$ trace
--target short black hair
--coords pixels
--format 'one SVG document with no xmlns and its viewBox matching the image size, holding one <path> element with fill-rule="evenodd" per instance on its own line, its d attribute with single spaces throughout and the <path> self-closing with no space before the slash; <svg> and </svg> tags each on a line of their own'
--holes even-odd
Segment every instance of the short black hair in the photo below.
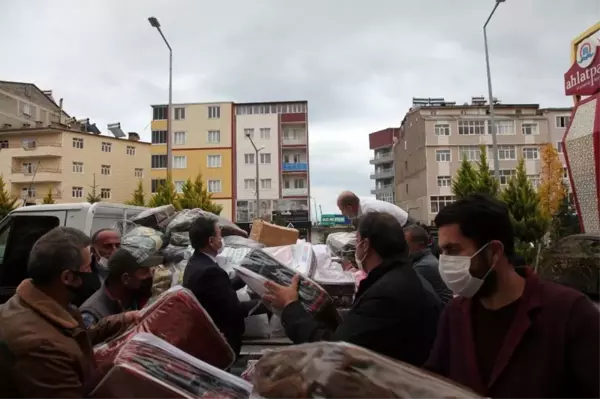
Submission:
<svg viewBox="0 0 600 399">
<path fill-rule="evenodd" d="M 98 237 L 101 233 L 108 231 L 112 231 L 116 233 L 118 233 L 118 231 L 114 229 L 110 228 L 104 228 L 97 230 L 91 237 L 91 241 L 93 244 L 97 243 Z"/>
<path fill-rule="evenodd" d="M 434 220 L 437 228 L 448 225 L 457 224 L 464 236 L 474 241 L 478 249 L 482 247 L 491 241 L 496 240 L 502 242 L 504 248 L 504 252 L 507 257 L 514 257 L 514 232 L 509 210 L 506 204 L 487 194 L 478 193 L 469 195 L 450 204 L 443 208 L 437 215 Z"/>
<path fill-rule="evenodd" d="M 358 225 L 358 232 L 363 240 L 368 238 L 371 248 L 382 258 L 387 258 L 408 253 L 408 248 L 402 227 L 396 218 L 387 213 L 381 212 L 369 212 L 359 218 Z"/>
<path fill-rule="evenodd" d="M 411 240 L 413 243 L 422 245 L 426 248 L 430 242 L 430 238 L 428 233 L 426 229 L 419 225 L 411 225 L 404 227 L 404 232 L 410 232 Z"/>
<path fill-rule="evenodd" d="M 53 282 L 65 270 L 69 270 L 78 271 L 84 260 L 81 251 L 91 245 L 91 240 L 86 234 L 75 228 L 59 226 L 51 230 L 38 239 L 32 247 L 27 266 L 27 270 L 29 275 L 35 284 L 43 286 Z"/>
<path fill-rule="evenodd" d="M 216 229 L 217 223 L 214 219 L 210 219 L 205 217 L 198 217 L 193 223 L 189 231 L 190 242 L 193 248 L 197 250 L 204 248 L 208 245 L 209 238 L 216 234 Z"/>
<path fill-rule="evenodd" d="M 137 270 L 148 266 L 138 263 L 137 258 L 128 250 L 122 247 L 116 250 L 110 257 L 107 265 L 108 273 L 107 280 L 111 281 L 120 280 L 121 276 L 126 273 L 132 274 Z"/>
</svg>

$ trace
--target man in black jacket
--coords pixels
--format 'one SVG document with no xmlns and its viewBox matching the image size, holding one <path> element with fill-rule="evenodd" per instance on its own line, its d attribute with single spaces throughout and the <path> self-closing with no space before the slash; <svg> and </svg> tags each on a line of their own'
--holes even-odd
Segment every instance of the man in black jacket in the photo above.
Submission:
<svg viewBox="0 0 600 399">
<path fill-rule="evenodd" d="M 216 263 L 216 257 L 223 247 L 221 230 L 217 223 L 206 218 L 199 218 L 194 223 L 189 232 L 191 244 L 195 251 L 185 269 L 183 279 L 183 286 L 191 290 L 217 326 L 237 355 L 241 352 L 242 338 L 245 331 L 245 319 L 252 309 L 256 308 L 259 304 L 257 300 L 240 302 L 236 293 L 236 289 L 241 288 L 238 280 L 231 282 L 227 273 Z"/>
<path fill-rule="evenodd" d="M 313 319 L 298 300 L 297 288 L 298 278 L 294 278 L 292 285 L 288 288 L 271 282 L 265 283 L 269 294 L 264 298 L 275 307 L 282 309 L 282 323 L 289 338 L 296 344 L 326 340 L 346 341 L 411 364 L 421 366 L 427 359 L 435 337 L 441 306 L 438 299 L 431 289 L 426 289 L 423 281 L 414 270 L 408 256 L 408 250 L 402 228 L 397 220 L 387 213 L 369 212 L 360 218 L 357 234 L 356 259 L 357 263 L 368 275 L 360 284 L 353 306 L 346 316 L 343 323 L 334 331 L 328 330 Z"/>
</svg>

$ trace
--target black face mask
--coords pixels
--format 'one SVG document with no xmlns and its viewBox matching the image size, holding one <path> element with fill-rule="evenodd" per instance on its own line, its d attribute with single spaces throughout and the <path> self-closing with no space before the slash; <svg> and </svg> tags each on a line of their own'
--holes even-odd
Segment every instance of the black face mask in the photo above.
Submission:
<svg viewBox="0 0 600 399">
<path fill-rule="evenodd" d="M 80 297 L 86 286 L 85 282 L 88 278 L 92 276 L 92 272 L 71 271 L 71 273 L 79 277 L 79 280 L 82 282 L 76 286 L 68 284 L 67 283 L 66 288 L 71 292 L 72 301 Z"/>
<path fill-rule="evenodd" d="M 153 281 L 152 276 L 141 281 L 140 287 L 138 288 L 137 293 L 140 298 L 148 298 L 152 295 L 152 291 Z"/>
</svg>

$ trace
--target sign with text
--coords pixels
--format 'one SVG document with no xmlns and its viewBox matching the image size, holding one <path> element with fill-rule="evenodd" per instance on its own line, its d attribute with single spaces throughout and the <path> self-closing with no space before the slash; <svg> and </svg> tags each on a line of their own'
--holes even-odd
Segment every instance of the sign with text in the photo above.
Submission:
<svg viewBox="0 0 600 399">
<path fill-rule="evenodd" d="M 325 215 L 321 215 L 321 225 L 326 226 L 344 225 L 348 225 L 350 224 L 350 220 L 344 216 L 343 215 L 335 214 L 323 214 Z"/>
<path fill-rule="evenodd" d="M 576 61 L 564 75 L 565 83 L 565 94 L 571 96 L 571 95 L 582 96 L 593 95 L 598 92 L 600 85 L 600 56 L 598 53 L 600 42 L 597 38 L 590 38 L 583 42 L 579 49 L 579 53 Z"/>
</svg>

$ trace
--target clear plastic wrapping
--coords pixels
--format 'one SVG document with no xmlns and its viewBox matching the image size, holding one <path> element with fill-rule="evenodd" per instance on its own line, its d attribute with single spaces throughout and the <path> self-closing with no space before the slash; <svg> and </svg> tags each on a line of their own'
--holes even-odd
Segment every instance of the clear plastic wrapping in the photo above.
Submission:
<svg viewBox="0 0 600 399">
<path fill-rule="evenodd" d="M 194 252 L 193 248 L 190 246 L 185 247 L 173 245 L 169 244 L 161 250 L 162 255 L 165 263 L 176 263 L 180 262 L 184 260 L 189 260 Z"/>
<path fill-rule="evenodd" d="M 189 232 L 174 232 L 170 234 L 169 244 L 176 246 L 181 246 L 186 247 L 190 245 L 191 245 L 190 239 L 189 236 Z"/>
<path fill-rule="evenodd" d="M 235 273 L 234 266 L 240 265 L 245 256 L 249 253 L 252 249 L 245 247 L 240 247 L 234 248 L 228 247 L 224 247 L 222 252 L 216 256 L 216 260 L 219 266 L 228 273 L 229 276 L 233 276 Z"/>
<path fill-rule="evenodd" d="M 245 327 L 244 338 L 269 338 L 271 335 L 271 328 L 269 323 L 269 319 L 267 314 L 261 314 L 257 315 L 251 315 L 245 318 Z M 245 287 L 237 291 L 237 295 L 240 302 L 247 301 L 251 299 L 246 287 Z"/>
<path fill-rule="evenodd" d="M 143 332 L 151 333 L 191 355 L 216 367 L 224 369 L 230 367 L 235 358 L 235 354 L 210 317 L 190 291 L 180 286 L 175 286 L 164 293 L 154 302 L 142 309 L 142 318 L 140 322 L 124 334 L 108 342 L 94 348 L 96 360 L 101 365 L 111 364 L 119 350 L 131 338 L 132 334 Z"/>
<path fill-rule="evenodd" d="M 198 218 L 207 218 L 218 223 L 222 231 L 222 237 L 233 235 L 244 237 L 248 237 L 248 233 L 237 226 L 237 225 L 222 217 L 198 208 L 193 209 L 186 209 L 179 212 L 171 219 L 166 229 L 166 233 L 169 235 L 174 232 L 187 232 Z"/>
<path fill-rule="evenodd" d="M 340 232 L 336 233 L 331 233 L 327 236 L 326 243 L 327 246 L 332 255 L 339 258 L 344 261 L 349 262 L 355 267 L 357 267 L 355 258 L 355 254 L 357 242 L 356 237 L 356 232 Z"/>
<path fill-rule="evenodd" d="M 242 247 L 255 249 L 256 248 L 265 248 L 264 244 L 262 244 L 252 239 L 239 236 L 227 236 L 223 238 L 223 242 L 225 247 L 229 247 L 233 248 Z"/>
<path fill-rule="evenodd" d="M 115 361 L 115 365 L 98 385 L 90 396 L 97 398 L 184 398 L 188 399 L 205 398 L 219 398 L 236 399 L 249 398 L 252 388 L 251 384 L 244 380 L 209 365 L 199 360 L 151 334 L 143 333 L 138 333 L 127 342 L 121 349 Z"/>
<path fill-rule="evenodd" d="M 310 278 L 312 278 L 317 265 L 315 255 L 312 249 L 312 245 L 303 241 L 300 241 L 296 244 L 274 247 L 264 248 L 263 251 L 270 255 L 282 264 L 298 273 Z"/>
<path fill-rule="evenodd" d="M 293 278 L 298 272 L 285 266 L 271 256 L 260 249 L 254 249 L 243 259 L 240 265 L 234 267 L 238 274 L 246 283 L 250 289 L 262 298 L 266 292 L 264 284 L 268 279 L 280 285 L 289 286 Z M 315 319 L 324 324 L 331 329 L 336 329 L 341 320 L 335 308 L 331 299 L 325 290 L 316 283 L 307 277 L 301 275 L 299 285 L 299 299 L 305 309 L 314 315 Z M 278 309 L 270 309 L 276 313 Z"/>
<path fill-rule="evenodd" d="M 128 250 L 136 259 L 139 264 L 143 264 L 147 266 L 156 266 L 161 264 L 163 259 L 159 252 L 163 245 L 163 234 L 157 230 L 148 227 L 138 226 L 129 230 L 121 239 L 121 248 Z"/>
<path fill-rule="evenodd" d="M 156 267 L 153 275 L 152 298 L 154 299 L 172 287 L 182 284 L 183 276 L 188 259 L 184 259 L 175 263 L 169 263 Z"/>
<path fill-rule="evenodd" d="M 176 208 L 170 204 L 145 210 L 138 214 L 132 218 L 130 220 L 138 225 L 152 228 L 158 230 L 163 231 L 167 226 L 171 218 L 176 214 Z"/>
<path fill-rule="evenodd" d="M 266 352 L 254 366 L 252 373 L 255 394 L 265 398 L 479 398 L 478 394 L 416 367 L 384 357 L 366 349 L 346 343 L 319 342 L 281 348 Z"/>
</svg>

